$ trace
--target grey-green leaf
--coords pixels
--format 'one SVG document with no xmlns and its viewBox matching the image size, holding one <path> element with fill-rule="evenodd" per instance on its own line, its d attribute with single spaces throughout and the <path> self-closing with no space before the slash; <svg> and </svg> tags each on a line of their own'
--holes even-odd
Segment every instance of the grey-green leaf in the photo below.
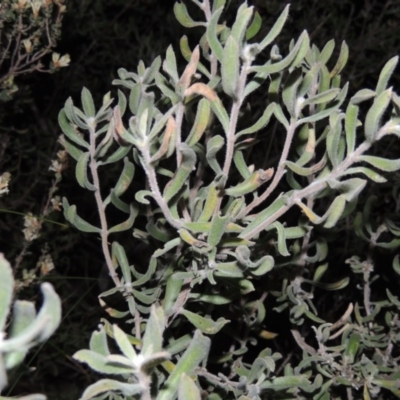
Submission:
<svg viewBox="0 0 400 400">
<path fill-rule="evenodd" d="M 386 90 L 388 82 L 392 75 L 397 65 L 399 57 L 395 56 L 388 61 L 383 68 L 380 74 L 378 82 L 375 90 L 377 95 L 379 96 L 385 90 Z"/>
<path fill-rule="evenodd" d="M 187 28 L 191 28 L 203 25 L 205 24 L 201 22 L 197 22 L 192 19 L 188 13 L 188 12 L 187 8 L 185 4 L 180 2 L 176 2 L 174 5 L 174 13 L 176 18 L 181 25 Z"/>
<path fill-rule="evenodd" d="M 175 368 L 166 381 L 164 387 L 160 392 L 156 400 L 170 400 L 175 397 L 178 390 L 179 382 L 182 374 L 191 375 L 204 359 L 208 357 L 211 342 L 209 338 L 205 336 L 197 329 L 189 346 L 178 362 Z"/>
<path fill-rule="evenodd" d="M 190 377 L 184 373 L 181 376 L 179 384 L 178 393 L 178 400 L 201 400 L 201 394 L 199 389 L 194 382 L 191 377 Z"/>
<path fill-rule="evenodd" d="M 96 112 L 95 111 L 94 101 L 90 92 L 85 86 L 82 90 L 81 95 L 82 106 L 86 117 L 92 118 L 95 117 Z"/>
<path fill-rule="evenodd" d="M 225 325 L 231 321 L 221 318 L 214 322 L 211 318 L 203 317 L 198 314 L 184 309 L 181 312 L 195 327 L 203 332 L 203 333 L 213 335 L 220 331 L 223 327 Z"/>
<path fill-rule="evenodd" d="M 0 314 L 0 332 L 3 332 L 5 326 L 11 303 L 14 290 L 14 280 L 11 267 L 9 262 L 5 259 L 3 254 L 0 253 Z"/>
<path fill-rule="evenodd" d="M 262 41 L 260 44 L 260 50 L 264 49 L 267 46 L 275 40 L 275 39 L 280 33 L 287 19 L 289 12 L 289 5 L 287 5 L 267 35 Z"/>
<path fill-rule="evenodd" d="M 365 155 L 358 157 L 358 161 L 362 161 L 366 162 L 379 169 L 386 172 L 392 172 L 396 171 L 400 169 L 400 159 L 396 159 L 394 160 L 373 156 L 363 156 Z"/>
<path fill-rule="evenodd" d="M 368 142 L 372 142 L 376 139 L 380 126 L 382 117 L 385 112 L 389 106 L 392 93 L 392 89 L 390 88 L 381 93 L 378 97 L 376 97 L 373 104 L 369 110 L 366 116 L 365 121 L 365 136 Z"/>
<path fill-rule="evenodd" d="M 238 43 L 234 37 L 230 35 L 227 40 L 223 51 L 222 66 L 221 65 L 222 85 L 225 93 L 234 98 L 238 97 L 237 96 L 237 88 L 239 80 L 239 70 L 240 66 L 239 51 L 239 47 Z"/>
<path fill-rule="evenodd" d="M 223 10 L 223 6 L 214 12 L 207 26 L 206 36 L 210 47 L 212 51 L 220 62 L 222 62 L 223 56 L 223 48 L 218 38 L 217 27 L 218 29 L 218 20 L 220 17 Z"/>
<path fill-rule="evenodd" d="M 187 179 L 193 170 L 196 162 L 196 155 L 194 151 L 190 147 L 183 143 L 182 142 L 180 150 L 182 154 L 182 160 L 181 164 L 178 169 L 173 178 L 166 186 L 164 193 L 164 197 L 165 201 L 171 200 L 173 196 L 177 194 L 182 187 L 187 181 Z"/>
</svg>

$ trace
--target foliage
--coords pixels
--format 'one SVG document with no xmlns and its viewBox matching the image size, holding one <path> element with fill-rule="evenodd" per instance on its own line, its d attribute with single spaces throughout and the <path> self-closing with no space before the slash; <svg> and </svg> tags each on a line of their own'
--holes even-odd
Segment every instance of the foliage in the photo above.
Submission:
<svg viewBox="0 0 400 400">
<path fill-rule="evenodd" d="M 66 9 L 63 0 L 54 1 L 50 0 L 3 0 L 0 9 L 0 36 L 2 40 L 0 46 L 0 101 L 9 101 L 18 88 L 14 81 L 17 76 L 35 71 L 44 72 L 52 72 L 69 64 L 69 55 L 61 56 L 57 53 L 53 53 L 51 65 L 47 69 L 42 63 L 42 59 L 53 50 L 60 35 L 61 22 Z"/>
<path fill-rule="evenodd" d="M 45 341 L 52 335 L 59 325 L 61 318 L 61 301 L 50 283 L 43 283 L 41 289 L 44 299 L 40 310 L 37 314 L 33 302 L 17 300 L 13 304 L 11 324 L 8 329 L 8 334 L 6 338 L 5 331 L 9 309 L 12 303 L 14 288 L 14 284 L 13 273 L 10 265 L 1 253 L 0 258 L 0 283 L 1 281 L 0 299 L 0 394 L 8 383 L 7 375 L 6 371 L 14 368 L 23 361 L 30 348 L 39 344 Z M 42 400 L 46 398 L 38 394 L 35 394 L 19 398 L 23 400 Z M 9 397 L 0 397 L 3 399 L 9 399 Z"/>
<path fill-rule="evenodd" d="M 225 0 L 191 0 L 204 14 L 203 20 L 190 18 L 186 4 L 178 2 L 174 9 L 178 21 L 187 28 L 203 28 L 204 34 L 194 49 L 184 35 L 179 48 L 187 63 L 182 69 L 171 45 L 164 59 L 158 57 L 147 67 L 141 61 L 135 73 L 121 68 L 114 84 L 120 87 L 116 106 L 108 93 L 97 110 L 89 89 L 82 89 L 80 109 L 69 98 L 58 116 L 66 150 L 76 161 L 76 180 L 83 189 L 93 192 L 100 222 L 87 221 L 67 199 L 63 198 L 64 217 L 80 231 L 98 234 L 113 287 L 98 297 L 110 317 L 121 320 L 116 325 L 103 318 L 101 327 L 91 335 L 90 350 L 80 350 L 73 356 L 96 371 L 119 379 L 102 379 L 87 388 L 80 399 L 127 398 L 157 399 L 288 398 L 306 399 L 351 398 L 362 389 L 364 398 L 377 398 L 383 390 L 399 396 L 398 349 L 400 339 L 399 300 L 387 289 L 386 299 L 371 299 L 373 262 L 369 254 L 365 260 L 354 256 L 347 261 L 356 275 L 362 273 L 363 300 L 352 302 L 339 320 L 321 318 L 314 296 L 318 289 L 337 290 L 346 288 L 349 277 L 330 282 L 324 279 L 330 272 L 328 233 L 347 223 L 368 180 L 385 183 L 388 173 L 400 170 L 400 161 L 368 154 L 375 144 L 389 135 L 400 136 L 400 100 L 388 83 L 398 61 L 396 56 L 385 64 L 374 90 L 362 89 L 349 98 L 347 84 L 342 85 L 340 74 L 348 59 L 348 47 L 343 41 L 338 58 L 332 60 L 335 43 L 331 40 L 321 49 L 311 43 L 306 31 L 287 49 L 274 43 L 288 17 L 288 6 L 262 39 L 253 41 L 263 24 L 254 9 L 242 3 L 231 26 L 222 22 Z M 266 320 L 265 298 L 269 295 L 277 298 L 276 311 L 287 317 L 302 356 L 295 366 L 288 359 L 276 365 L 286 355 L 258 344 L 259 340 L 275 336 L 263 327 Z M 353 220 L 356 233 L 369 243 L 370 250 L 377 246 L 398 247 L 398 221 L 389 218 L 374 231 L 368 217 L 373 201 Z M 277 158 L 262 160 L 262 166 L 252 156 L 253 146 L 270 141 L 275 134 L 285 138 Z M 144 271 L 135 261 L 129 261 L 130 234 L 154 250 Z M 107 187 L 101 180 L 113 164 L 120 167 L 120 176 Z M 259 91 L 269 94 L 262 109 L 254 108 L 251 101 Z M 376 242 L 385 228 L 395 238 L 385 243 Z M 138 191 L 138 167 L 145 173 L 146 181 Z M 257 63 L 257 57 L 269 47 L 269 60 Z M 126 218 L 113 225 L 108 222 L 116 213 Z M 112 337 L 121 354 L 113 354 L 110 346 Z M 398 256 L 393 263 L 394 273 L 400 273 Z M 306 328 L 310 325 L 314 331 L 313 346 Z M 230 343 L 226 348 L 217 343 Z"/>
</svg>

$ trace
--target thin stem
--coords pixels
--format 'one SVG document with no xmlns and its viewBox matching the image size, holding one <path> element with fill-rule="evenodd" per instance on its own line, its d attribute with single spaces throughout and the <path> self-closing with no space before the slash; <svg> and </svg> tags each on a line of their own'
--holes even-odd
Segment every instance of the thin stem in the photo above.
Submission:
<svg viewBox="0 0 400 400">
<path fill-rule="evenodd" d="M 149 151 L 148 146 L 144 146 L 141 150 L 143 156 L 142 160 L 144 160 L 142 164 L 145 170 L 149 183 L 153 197 L 161 209 L 163 213 L 170 225 L 179 230 L 183 225 L 181 221 L 174 218 L 170 211 L 168 206 L 163 197 L 160 191 L 155 171 L 150 161 L 150 155 Z"/>
<path fill-rule="evenodd" d="M 249 240 L 259 233 L 284 214 L 295 204 L 304 198 L 308 198 L 314 195 L 326 187 L 328 180 L 337 179 L 354 163 L 358 161 L 358 157 L 370 148 L 371 144 L 367 142 L 363 142 L 356 150 L 355 152 L 347 156 L 345 160 L 336 168 L 332 170 L 330 174 L 323 178 L 315 181 L 303 189 L 295 191 L 293 193 L 286 201 L 286 205 L 282 207 L 268 218 L 245 235 L 240 237 L 243 239 L 247 239 Z"/>
<path fill-rule="evenodd" d="M 290 148 L 297 125 L 297 121 L 292 121 L 289 126 L 287 132 L 286 138 L 284 146 L 278 166 L 277 170 L 273 179 L 271 183 L 264 193 L 259 197 L 254 200 L 237 216 L 237 219 L 241 219 L 248 214 L 251 210 L 259 205 L 268 198 L 270 194 L 274 191 L 277 186 L 282 178 L 285 172 L 285 163 L 287 160 Z"/>
<path fill-rule="evenodd" d="M 223 174 L 228 177 L 233 158 L 234 154 L 234 148 L 236 137 L 235 138 L 237 124 L 241 107 L 244 101 L 244 92 L 250 65 L 250 61 L 246 61 L 243 65 L 240 73 L 236 96 L 236 98 L 232 105 L 229 125 L 228 132 L 226 132 L 226 152 L 224 164 L 223 169 Z M 214 215 L 219 215 L 222 199 L 221 195 L 218 200 L 217 206 L 215 208 Z"/>
<path fill-rule="evenodd" d="M 180 103 L 178 107 L 177 106 L 177 111 L 175 115 L 176 117 L 176 125 L 177 129 L 176 136 L 176 149 L 177 165 L 177 169 L 180 167 L 182 156 L 181 152 L 179 151 L 181 144 L 181 135 L 183 118 L 185 107 L 183 103 Z"/>
<path fill-rule="evenodd" d="M 90 146 L 89 150 L 90 154 L 90 163 L 89 165 L 91 173 L 93 179 L 93 183 L 96 188 L 94 194 L 98 211 L 99 216 L 100 218 L 101 230 L 100 234 L 103 252 L 109 273 L 116 287 L 120 287 L 121 283 L 119 278 L 115 271 L 111 256 L 110 251 L 108 244 L 108 227 L 105 213 L 105 209 L 103 201 L 101 196 L 100 189 L 100 182 L 98 173 L 97 168 L 97 163 L 95 158 L 96 146 L 96 138 L 95 127 L 89 125 L 90 142 Z"/>
</svg>

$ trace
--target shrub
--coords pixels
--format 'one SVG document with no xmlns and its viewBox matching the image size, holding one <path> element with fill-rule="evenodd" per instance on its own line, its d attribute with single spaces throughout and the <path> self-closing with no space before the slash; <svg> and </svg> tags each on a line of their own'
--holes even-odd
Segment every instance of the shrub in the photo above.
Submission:
<svg viewBox="0 0 400 400">
<path fill-rule="evenodd" d="M 400 170 L 400 161 L 367 154 L 377 142 L 389 135 L 400 135 L 400 99 L 387 83 L 397 64 L 397 56 L 388 61 L 381 72 L 375 89 L 361 89 L 348 99 L 348 84 L 342 85 L 340 75 L 349 55 L 347 45 L 342 43 L 338 60 L 330 61 L 336 43 L 329 41 L 321 50 L 311 44 L 306 31 L 290 43 L 288 52 L 274 43 L 288 16 L 288 6 L 262 40 L 253 41 L 261 27 L 261 19 L 247 3 L 240 6 L 232 26 L 221 22 L 226 0 L 191 0 L 204 12 L 204 20 L 192 20 L 184 3 L 176 3 L 174 10 L 178 21 L 187 28 L 198 27 L 206 31 L 193 50 L 184 36 L 179 47 L 188 64 L 180 69 L 173 47 L 168 48 L 164 61 L 158 56 L 148 68 L 141 61 L 135 73 L 120 68 L 114 84 L 120 87 L 116 106 L 108 93 L 97 111 L 90 90 L 83 88 L 80 109 L 69 98 L 59 116 L 66 150 L 76 161 L 76 178 L 79 185 L 93 193 L 100 221 L 86 221 L 66 199 L 62 200 L 66 219 L 81 231 L 99 235 L 107 267 L 114 287 L 98 296 L 101 304 L 118 325 L 103 319 L 98 331 L 93 332 L 88 350 L 80 350 L 73 356 L 98 372 L 118 378 L 102 379 L 88 387 L 80 399 L 127 398 L 157 399 L 288 398 L 307 399 L 352 398 L 361 391 L 366 399 L 386 393 L 400 394 L 398 355 L 400 337 L 399 300 L 388 288 L 384 298 L 371 296 L 374 265 L 371 254 L 375 246 L 398 248 L 400 232 L 395 219 L 389 218 L 375 228 L 370 220 L 373 198 L 365 202 L 363 212 L 352 216 L 367 180 L 384 183 L 388 173 Z M 331 235 L 339 234 L 350 220 L 356 233 L 368 243 L 368 252 L 363 258 L 356 254 L 348 260 L 362 294 L 332 313 L 326 312 L 319 289 L 330 291 L 344 289 L 351 280 L 329 263 Z M 275 336 L 266 327 L 266 298 L 275 297 L 275 310 L 286 325 L 300 351 L 290 349 L 290 344 L 275 352 L 263 342 Z M 114 163 L 120 167 L 120 174 L 111 187 L 104 187 L 101 180 Z M 138 254 L 137 245 L 153 251 L 147 266 L 130 257 Z M 275 135 L 284 137 L 279 154 L 266 149 Z M 258 92 L 268 92 L 267 104 L 252 106 Z M 257 64 L 257 56 L 269 48 L 268 61 Z M 400 273 L 399 257 L 392 260 L 395 274 Z M 114 225 L 108 222 L 125 214 L 127 218 Z M 265 149 L 266 158 L 255 149 Z"/>
</svg>

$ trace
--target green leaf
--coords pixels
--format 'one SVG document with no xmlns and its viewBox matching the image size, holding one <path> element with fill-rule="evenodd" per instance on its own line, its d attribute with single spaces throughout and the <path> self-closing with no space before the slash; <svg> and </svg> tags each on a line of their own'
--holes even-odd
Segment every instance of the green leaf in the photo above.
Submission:
<svg viewBox="0 0 400 400">
<path fill-rule="evenodd" d="M 157 56 L 153 61 L 151 65 L 146 71 L 145 75 L 143 77 L 143 82 L 147 84 L 148 84 L 152 83 L 155 79 L 155 77 L 159 70 L 161 66 L 162 62 L 161 56 Z M 123 114 L 122 109 L 121 110 L 121 114 Z"/>
<path fill-rule="evenodd" d="M 81 156 L 83 153 L 83 151 L 71 144 L 68 140 L 64 140 L 63 143 L 63 145 L 67 151 L 69 155 L 77 161 L 78 161 Z"/>
<path fill-rule="evenodd" d="M 207 40 L 212 51 L 219 61 L 222 62 L 223 58 L 223 48 L 218 38 L 217 29 L 218 31 L 218 22 L 223 10 L 223 6 L 213 12 L 213 14 L 207 26 L 206 34 Z"/>
<path fill-rule="evenodd" d="M 173 308 L 178 297 L 181 291 L 183 284 L 183 279 L 175 279 L 173 275 L 171 275 L 166 282 L 164 299 L 163 300 L 163 309 L 167 316 L 168 316 L 173 312 Z"/>
<path fill-rule="evenodd" d="M 252 275 L 258 276 L 262 276 L 266 274 L 268 272 L 274 268 L 275 262 L 274 258 L 271 256 L 265 256 L 256 264 L 260 264 L 255 268 L 254 268 L 250 271 Z"/>
<path fill-rule="evenodd" d="M 103 161 L 97 161 L 98 165 L 105 165 L 117 162 L 118 161 L 125 157 L 131 149 L 131 145 L 124 147 L 123 146 L 119 147 L 116 151 L 109 156 Z"/>
<path fill-rule="evenodd" d="M 348 59 L 349 54 L 349 50 L 347 45 L 343 40 L 341 47 L 339 56 L 336 64 L 330 73 L 330 77 L 332 78 L 340 74 L 340 73 L 346 64 Z"/>
<path fill-rule="evenodd" d="M 212 12 L 214 12 L 219 9 L 224 7 L 226 3 L 226 0 L 215 0 L 211 3 L 213 3 L 212 10 Z"/>
<path fill-rule="evenodd" d="M 182 156 L 182 160 L 181 164 L 178 169 L 171 181 L 167 184 L 164 190 L 164 200 L 168 202 L 174 196 L 179 192 L 182 187 L 187 181 L 190 174 L 191 174 L 196 163 L 196 155 L 194 151 L 190 147 L 183 143 L 182 142 L 180 149 Z"/>
<path fill-rule="evenodd" d="M 187 35 L 186 37 L 185 35 L 181 37 L 180 42 L 180 49 L 182 54 L 185 59 L 185 60 L 189 62 L 191 58 L 192 52 L 189 46 Z M 207 69 L 203 64 L 199 62 L 197 69 L 202 73 L 209 79 L 212 79 L 210 72 Z"/>
<path fill-rule="evenodd" d="M 133 226 L 135 220 L 139 212 L 139 208 L 137 207 L 132 203 L 131 205 L 130 203 L 130 214 L 128 219 L 121 223 L 114 226 L 108 230 L 108 234 L 112 233 L 125 231 L 129 229 Z"/>
<path fill-rule="evenodd" d="M 93 331 L 91 337 L 89 346 L 90 350 L 103 355 L 104 356 L 108 356 L 110 353 L 107 342 L 107 335 L 105 331 L 104 325 L 100 325 L 99 331 Z"/>
<path fill-rule="evenodd" d="M 335 226 L 342 215 L 344 211 L 346 203 L 346 199 L 344 195 L 339 195 L 341 196 L 336 197 L 332 203 L 329 209 L 330 211 L 327 217 L 326 221 L 323 226 L 326 228 L 331 228 Z"/>
<path fill-rule="evenodd" d="M 54 290 L 53 286 L 49 283 L 46 282 L 41 284 L 41 291 L 43 295 L 43 303 L 38 314 L 36 319 L 38 323 L 42 321 L 46 321 L 45 326 L 42 330 L 38 338 L 39 341 L 42 342 L 48 339 L 55 331 L 58 327 L 61 321 L 61 301 L 59 297 Z"/>
<path fill-rule="evenodd" d="M 288 17 L 289 11 L 289 5 L 287 5 L 273 26 L 267 35 L 262 41 L 260 44 L 260 50 L 262 50 L 271 43 L 275 40 L 275 39 L 280 33 Z"/>
<path fill-rule="evenodd" d="M 356 354 L 357 354 L 360 344 L 361 336 L 357 333 L 352 333 L 350 337 L 347 342 L 345 353 L 348 359 L 348 363 L 350 364 L 354 363 Z"/>
<path fill-rule="evenodd" d="M 346 111 L 345 122 L 346 141 L 347 149 L 347 155 L 349 156 L 354 152 L 356 140 L 356 131 L 358 119 L 357 118 L 359 109 L 356 105 L 349 103 Z"/>
<path fill-rule="evenodd" d="M 125 283 L 130 284 L 132 281 L 131 271 L 130 269 L 129 262 L 124 249 L 118 242 L 113 242 L 111 246 L 113 260 L 116 258 L 117 261 L 119 266 L 120 266 Z"/>
<path fill-rule="evenodd" d="M 86 388 L 79 400 L 90 400 L 103 393 L 108 392 L 114 392 L 121 393 L 125 396 L 133 396 L 141 393 L 143 389 L 141 385 L 138 383 L 131 384 L 109 379 L 101 379 L 93 384 Z M 95 398 L 100 399 L 100 396 Z"/>
<path fill-rule="evenodd" d="M 355 105 L 367 100 L 368 100 L 376 96 L 376 92 L 373 91 L 369 89 L 361 89 L 350 99 L 350 103 Z"/>
<path fill-rule="evenodd" d="M 252 22 L 246 31 L 245 40 L 247 41 L 251 40 L 254 36 L 256 36 L 260 29 L 261 29 L 262 23 L 262 19 L 258 11 L 256 11 Z"/>
<path fill-rule="evenodd" d="M 157 400 L 170 400 L 174 398 L 178 390 L 181 375 L 184 373 L 190 376 L 200 364 L 205 359 L 208 357 L 211 342 L 209 338 L 202 335 L 200 331 L 196 330 L 193 338 L 189 346 L 178 362 L 175 368 L 165 382 L 164 387 L 159 393 Z"/>
<path fill-rule="evenodd" d="M 75 204 L 70 206 L 66 198 L 64 196 L 63 201 L 64 217 L 73 225 L 79 230 L 83 232 L 92 233 L 100 233 L 101 229 L 90 224 L 77 215 L 77 210 Z"/>
<path fill-rule="evenodd" d="M 325 263 L 319 266 L 318 266 L 314 273 L 313 280 L 313 282 L 319 282 L 323 275 L 324 275 L 328 268 L 329 263 Z"/>
<path fill-rule="evenodd" d="M 174 90 L 171 89 L 168 82 L 163 75 L 159 72 L 156 75 L 156 84 L 159 89 L 160 89 L 164 96 L 170 99 L 172 104 L 175 104 L 179 102 L 179 99 Z"/>
<path fill-rule="evenodd" d="M 306 375 L 294 375 L 292 376 L 286 376 L 274 378 L 270 381 L 266 381 L 260 384 L 260 389 L 273 389 L 274 391 L 283 390 L 291 388 L 298 388 L 302 386 L 310 385 L 311 384 L 308 380 Z"/>
<path fill-rule="evenodd" d="M 204 206 L 200 215 L 197 222 L 199 223 L 204 222 L 208 222 L 209 220 L 213 214 L 216 206 L 218 202 L 219 191 L 216 187 L 216 183 L 212 182 L 208 187 L 206 200 Z"/>
<path fill-rule="evenodd" d="M 309 38 L 308 34 L 305 30 L 300 36 L 296 44 L 287 56 L 282 60 L 278 62 L 272 64 L 268 63 L 262 66 L 253 66 L 249 68 L 249 72 L 259 72 L 270 75 L 274 73 L 280 72 L 291 65 L 294 60 L 297 65 L 304 57 L 308 50 L 309 46 Z"/>
<path fill-rule="evenodd" d="M 8 333 L 8 339 L 11 339 L 15 338 L 32 324 L 36 316 L 36 312 L 34 304 L 30 302 L 26 301 L 15 301 L 13 308 L 11 323 Z M 20 346 L 20 351 L 16 350 L 4 354 L 4 360 L 5 366 L 7 370 L 11 369 L 20 364 L 24 359 L 29 350 L 29 346 Z"/>
<path fill-rule="evenodd" d="M 172 79 L 175 84 L 177 83 L 179 79 L 175 54 L 173 49 L 171 45 L 167 48 L 166 57 L 166 58 L 163 64 L 163 70 L 168 73 L 168 74 Z"/>
<path fill-rule="evenodd" d="M 290 256 L 290 254 L 287 248 L 286 243 L 285 227 L 279 222 L 277 221 L 270 226 L 276 229 L 278 237 L 278 252 L 283 256 Z"/>
<path fill-rule="evenodd" d="M 317 94 L 306 99 L 305 100 L 302 104 L 303 108 L 308 105 L 315 105 L 320 104 L 327 103 L 335 99 L 338 95 L 340 91 L 339 89 L 335 88 L 333 88 Z"/>
<path fill-rule="evenodd" d="M 245 238 L 252 239 L 247 237 L 251 232 L 258 230 L 260 226 L 263 226 L 264 222 L 276 212 L 285 206 L 285 200 L 281 197 L 279 197 L 269 206 L 258 214 L 256 218 L 243 230 L 239 236 L 241 238 Z"/>
<path fill-rule="evenodd" d="M 89 149 L 89 143 L 86 142 L 82 137 L 78 135 L 77 131 L 71 126 L 70 122 L 68 122 L 66 114 L 65 108 L 60 111 L 60 112 L 58 116 L 58 121 L 61 128 L 63 132 L 66 136 L 69 139 L 73 142 L 87 149 Z"/>
<path fill-rule="evenodd" d="M 367 156 L 363 155 L 358 157 L 358 161 L 363 162 L 363 161 L 368 163 L 373 166 L 383 171 L 388 172 L 392 172 L 396 171 L 400 169 L 400 159 L 398 159 L 392 160 L 374 156 Z"/>
<path fill-rule="evenodd" d="M 243 179 L 247 179 L 251 174 L 250 170 L 249 169 L 246 164 L 242 151 L 238 150 L 234 152 L 234 162 L 236 167 L 241 175 Z"/>
<path fill-rule="evenodd" d="M 219 150 L 223 147 L 225 142 L 223 137 L 219 135 L 214 135 L 207 143 L 207 151 L 206 156 L 209 166 L 212 168 L 216 175 L 222 174 L 222 170 L 216 158 L 216 155 Z"/>
<path fill-rule="evenodd" d="M 284 84 L 282 92 L 282 99 L 285 105 L 291 116 L 295 116 L 299 113 L 300 109 L 298 106 L 300 100 L 297 94 L 298 88 L 302 80 L 303 76 L 301 69 L 294 69 L 290 74 Z"/>
<path fill-rule="evenodd" d="M 191 312 L 187 310 L 183 309 L 181 312 L 193 325 L 203 333 L 211 335 L 215 334 L 221 330 L 223 326 L 230 322 L 230 321 L 220 317 L 217 321 L 213 321 L 211 318 L 203 317 L 196 313 Z"/>
<path fill-rule="evenodd" d="M 3 332 L 4 330 L 11 304 L 14 290 L 14 280 L 12 271 L 10 263 L 5 259 L 3 254 L 0 252 L 0 332 Z"/>
<path fill-rule="evenodd" d="M 216 263 L 215 267 L 215 271 L 214 275 L 218 277 L 237 278 L 243 278 L 244 276 L 244 268 L 240 266 L 239 265 L 237 261 L 233 261 L 235 262 L 217 263 Z"/>
<path fill-rule="evenodd" d="M 224 92 L 235 99 L 237 98 L 237 90 L 239 79 L 239 70 L 240 66 L 239 53 L 239 48 L 238 43 L 231 34 L 226 42 L 223 52 L 223 58 L 221 64 L 221 68 L 222 84 Z"/>
<path fill-rule="evenodd" d="M 126 357 L 132 361 L 136 359 L 137 355 L 127 336 L 118 326 L 114 324 L 113 327 L 114 338 L 119 348 L 125 357 Z"/>
<path fill-rule="evenodd" d="M 335 111 L 339 109 L 346 97 L 348 89 L 348 83 L 346 83 L 335 100 L 333 105 L 332 106 L 307 117 L 305 117 L 297 121 L 297 125 L 300 125 L 304 123 L 311 122 L 316 122 L 325 118 L 329 116 Z"/>
<path fill-rule="evenodd" d="M 373 142 L 376 138 L 380 127 L 382 117 L 389 105 L 392 94 L 392 89 L 390 88 L 381 93 L 378 97 L 376 97 L 373 104 L 367 113 L 364 126 L 365 128 L 365 137 L 369 143 Z"/>
<path fill-rule="evenodd" d="M 375 91 L 378 96 L 386 90 L 388 82 L 392 75 L 397 65 L 399 57 L 395 56 L 388 61 L 383 68 L 380 74 L 378 82 Z"/>
<path fill-rule="evenodd" d="M 109 356 L 105 357 L 105 356 L 90 350 L 80 350 L 74 354 L 73 358 L 83 363 L 85 363 L 94 371 L 106 374 L 122 375 L 123 374 L 132 374 L 132 368 L 112 365 L 108 360 Z"/>
<path fill-rule="evenodd" d="M 331 40 L 327 42 L 322 50 L 319 58 L 320 62 L 324 63 L 325 64 L 327 63 L 332 55 L 333 51 L 335 47 L 335 41 L 336 40 L 332 39 Z"/>
<path fill-rule="evenodd" d="M 180 380 L 178 391 L 178 400 L 201 400 L 201 394 L 199 389 L 191 378 L 184 373 L 182 373 Z"/>
<path fill-rule="evenodd" d="M 261 169 L 254 172 L 247 178 L 243 182 L 239 183 L 235 186 L 226 189 L 225 192 L 227 195 L 235 197 L 240 197 L 252 192 L 256 190 L 263 184 L 270 180 L 273 174 L 273 170 L 271 167 L 270 169 L 264 170 Z"/>
<path fill-rule="evenodd" d="M 191 28 L 199 26 L 204 26 L 204 23 L 195 21 L 189 16 L 187 8 L 185 4 L 180 2 L 176 2 L 174 5 L 174 13 L 176 18 L 181 25 L 187 28 Z"/>
<path fill-rule="evenodd" d="M 192 147 L 200 140 L 208 125 L 210 121 L 211 114 L 210 103 L 204 98 L 199 101 L 196 116 L 190 132 L 186 140 L 185 141 L 188 146 Z"/>
<path fill-rule="evenodd" d="M 387 179 L 386 179 L 381 175 L 375 171 L 371 169 L 364 167 L 354 167 L 346 170 L 342 175 L 342 176 L 351 175 L 359 173 L 363 174 L 375 182 L 379 183 L 383 183 L 387 182 Z"/>
<path fill-rule="evenodd" d="M 214 215 L 213 220 L 212 218 L 211 226 L 207 241 L 208 245 L 213 247 L 217 246 L 220 242 L 220 241 L 226 230 L 227 225 L 230 221 L 230 215 L 222 216 L 218 215 Z"/>
<path fill-rule="evenodd" d="M 340 159 L 339 146 L 341 138 L 342 132 L 342 120 L 344 117 L 343 113 L 336 118 L 336 121 L 332 121 L 330 129 L 328 132 L 326 140 L 327 151 L 329 158 L 332 163 L 333 167 L 335 168 L 339 165 L 342 160 Z"/>
<path fill-rule="evenodd" d="M 92 118 L 96 116 L 95 108 L 92 96 L 90 92 L 85 86 L 82 90 L 81 95 L 82 106 L 85 114 L 87 117 Z"/>
<path fill-rule="evenodd" d="M 231 35 L 237 44 L 237 45 L 241 47 L 246 33 L 246 29 L 248 25 L 253 14 L 253 7 L 247 7 L 245 2 L 239 9 L 237 13 L 236 19 L 231 29 Z"/>
<path fill-rule="evenodd" d="M 326 162 L 326 157 L 325 157 L 321 159 L 321 161 L 311 167 L 302 167 L 297 164 L 299 163 L 295 163 L 290 161 L 286 161 L 285 164 L 287 167 L 298 175 L 303 176 L 309 176 L 316 173 L 322 169 L 325 166 Z"/>
<path fill-rule="evenodd" d="M 89 190 L 95 191 L 98 189 L 91 183 L 90 183 L 88 178 L 87 173 L 88 164 L 90 160 L 90 153 L 88 152 L 84 152 L 80 157 L 77 163 L 75 171 L 76 173 L 76 179 L 80 186 Z"/>
<path fill-rule="evenodd" d="M 240 131 L 236 134 L 236 138 L 239 138 L 240 136 L 254 133 L 264 128 L 268 124 L 275 109 L 276 105 L 275 103 L 272 103 L 268 105 L 268 106 L 264 111 L 263 115 L 259 118 L 257 122 L 254 123 L 251 127 L 244 129 Z"/>
<path fill-rule="evenodd" d="M 166 322 L 164 312 L 162 307 L 156 307 L 154 304 L 151 308 L 151 312 L 149 320 L 147 321 L 145 333 L 143 338 L 141 355 L 147 356 L 151 356 L 155 353 L 161 352 L 163 339 L 163 334 L 165 327 Z"/>
<path fill-rule="evenodd" d="M 134 164 L 130 162 L 128 158 L 126 156 L 124 159 L 124 165 L 123 170 L 114 188 L 114 192 L 117 197 L 119 197 L 124 193 L 125 193 L 129 186 L 132 181 L 134 175 L 135 169 Z"/>
<path fill-rule="evenodd" d="M 332 291 L 340 290 L 344 288 L 349 284 L 350 280 L 348 277 L 346 277 L 334 283 L 322 283 L 320 282 L 314 283 L 315 285 L 325 290 Z"/>
</svg>

